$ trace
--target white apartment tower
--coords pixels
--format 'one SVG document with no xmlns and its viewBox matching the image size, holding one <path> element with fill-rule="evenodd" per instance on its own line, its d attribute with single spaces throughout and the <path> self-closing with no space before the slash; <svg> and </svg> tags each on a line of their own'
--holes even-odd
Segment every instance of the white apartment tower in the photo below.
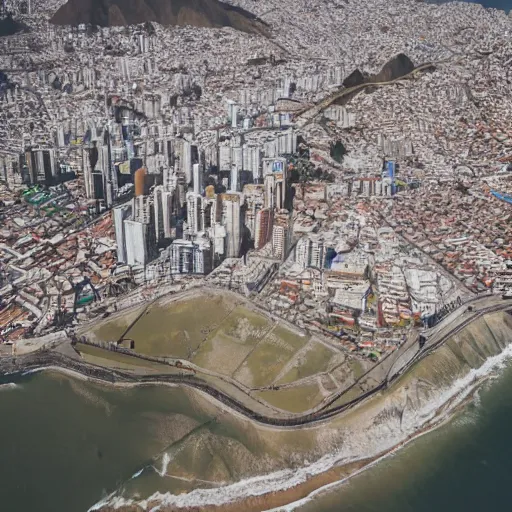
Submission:
<svg viewBox="0 0 512 512">
<path fill-rule="evenodd" d="M 189 192 L 187 195 L 187 216 L 188 234 L 192 236 L 196 235 L 204 230 L 204 212 L 203 197 L 194 193 L 195 192 Z"/>
<path fill-rule="evenodd" d="M 197 163 L 193 165 L 193 188 L 194 194 L 199 195 L 201 195 L 202 191 L 202 169 L 201 164 Z"/>
<path fill-rule="evenodd" d="M 226 231 L 226 257 L 238 258 L 240 253 L 242 233 L 241 208 L 243 204 L 243 200 L 244 196 L 241 193 L 232 192 L 222 195 L 222 223 Z"/>
<path fill-rule="evenodd" d="M 132 206 L 131 201 L 122 205 L 115 207 L 112 211 L 117 247 L 117 260 L 121 263 L 127 263 L 127 257 L 126 238 L 124 221 L 131 217 L 132 211 Z"/>
</svg>

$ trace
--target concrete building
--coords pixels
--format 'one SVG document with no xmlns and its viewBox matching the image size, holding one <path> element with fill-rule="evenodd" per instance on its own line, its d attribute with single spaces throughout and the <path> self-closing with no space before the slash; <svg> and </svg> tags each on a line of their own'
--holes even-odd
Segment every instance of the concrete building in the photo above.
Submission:
<svg viewBox="0 0 512 512">
<path fill-rule="evenodd" d="M 129 202 L 113 209 L 113 216 L 116 240 L 118 251 L 117 258 L 119 263 L 125 263 L 129 265 L 145 265 L 155 257 L 156 253 L 156 236 L 154 224 L 155 218 L 153 208 L 153 197 L 145 196 L 139 196 L 134 198 Z"/>
<path fill-rule="evenodd" d="M 134 265 L 145 265 L 151 260 L 154 253 L 154 241 L 153 232 L 150 225 L 145 223 L 133 220 L 124 220 L 124 226 L 126 245 L 126 263 L 131 266 Z"/>
<path fill-rule="evenodd" d="M 236 192 L 229 192 L 231 193 L 222 194 L 222 224 L 225 228 L 226 232 L 226 257 L 232 257 L 236 258 L 240 256 L 240 252 L 242 237 L 242 207 L 244 200 L 243 194 Z"/>
<path fill-rule="evenodd" d="M 256 216 L 255 227 L 254 243 L 255 249 L 259 250 L 263 248 L 270 240 L 272 235 L 272 230 L 273 212 L 268 208 L 263 208 L 257 212 Z"/>
<path fill-rule="evenodd" d="M 130 219 L 132 214 L 132 205 L 130 201 L 113 209 L 112 211 L 117 247 L 117 260 L 121 263 L 127 263 L 127 249 L 126 244 L 125 221 Z"/>
<path fill-rule="evenodd" d="M 173 237 L 178 209 L 177 199 L 175 190 L 166 190 L 163 185 L 155 187 L 153 194 L 154 214 L 154 221 L 156 240 L 158 242 L 164 239 L 169 239 Z"/>
<path fill-rule="evenodd" d="M 273 256 L 282 261 L 286 259 L 291 246 L 292 228 L 290 215 L 286 214 L 279 214 L 275 216 L 272 231 L 272 248 Z"/>
<path fill-rule="evenodd" d="M 202 167 L 199 163 L 195 163 L 194 165 L 193 163 L 193 188 L 194 194 L 199 195 L 201 195 L 203 186 L 202 183 L 202 178 L 203 172 Z"/>
<path fill-rule="evenodd" d="M 266 174 L 264 178 L 265 192 L 265 206 L 272 209 L 280 210 L 285 208 L 287 193 L 287 186 L 286 171 L 282 172 L 274 172 Z"/>
<path fill-rule="evenodd" d="M 193 192 L 189 192 L 187 195 L 187 224 L 188 230 L 187 232 L 189 236 L 194 236 L 203 231 L 205 226 L 204 219 L 204 215 L 205 211 L 204 206 L 204 200 L 202 196 L 198 195 Z"/>
<path fill-rule="evenodd" d="M 208 274 L 212 269 L 212 250 L 211 241 L 206 238 L 199 238 L 194 241 L 179 239 L 174 241 L 171 245 L 171 273 L 176 274 Z"/>
</svg>

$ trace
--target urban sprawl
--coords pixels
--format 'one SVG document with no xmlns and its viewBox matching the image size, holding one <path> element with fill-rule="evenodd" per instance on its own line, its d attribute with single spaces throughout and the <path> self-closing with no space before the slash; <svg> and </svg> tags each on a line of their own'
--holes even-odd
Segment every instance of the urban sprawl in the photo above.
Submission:
<svg viewBox="0 0 512 512">
<path fill-rule="evenodd" d="M 512 94 L 512 20 L 502 12 L 471 4 L 452 3 L 440 6 L 406 0 L 232 1 L 255 14 L 272 29 L 270 38 L 226 28 L 163 27 L 155 23 L 126 27 L 56 26 L 48 22 L 59 1 L 6 2 L 4 6 L 30 29 L 0 39 L 0 345 L 62 329 L 115 310 L 122 296 L 133 302 L 154 296 L 160 288 L 172 291 L 205 286 L 230 289 L 300 327 L 330 338 L 349 350 L 376 361 L 403 343 L 410 331 L 432 328 L 446 312 L 480 294 L 510 294 L 512 279 Z"/>
</svg>

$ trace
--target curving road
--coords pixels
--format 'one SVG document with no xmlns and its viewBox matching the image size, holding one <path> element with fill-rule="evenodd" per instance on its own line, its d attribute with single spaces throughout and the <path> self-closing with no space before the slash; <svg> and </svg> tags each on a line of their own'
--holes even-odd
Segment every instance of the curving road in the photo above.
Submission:
<svg viewBox="0 0 512 512">
<path fill-rule="evenodd" d="M 28 355 L 17 359 L 9 358 L 0 361 L 0 383 L 13 380 L 13 375 L 19 375 L 28 371 L 56 367 L 78 372 L 91 378 L 111 383 L 158 384 L 167 383 L 187 386 L 205 393 L 214 398 L 233 411 L 261 424 L 289 428 L 297 428 L 323 422 L 341 414 L 386 388 L 395 381 L 413 365 L 428 355 L 455 334 L 459 332 L 477 319 L 490 312 L 512 310 L 512 300 L 504 300 L 498 297 L 486 297 L 472 301 L 473 311 L 468 312 L 466 304 L 453 312 L 437 326 L 431 330 L 427 341 L 421 350 L 410 347 L 393 363 L 385 379 L 377 386 L 358 397 L 342 405 L 328 407 L 309 414 L 290 415 L 281 418 L 268 416 L 252 410 L 239 400 L 215 388 L 194 375 L 164 375 L 137 376 L 124 372 L 84 363 L 56 352 L 48 351 Z"/>
<path fill-rule="evenodd" d="M 294 113 L 296 120 L 296 125 L 302 127 L 310 122 L 320 113 L 336 101 L 346 96 L 360 91 L 370 87 L 379 87 L 396 84 L 403 80 L 407 79 L 414 76 L 417 73 L 435 66 L 435 63 L 429 62 L 430 63 L 425 63 L 417 67 L 411 72 L 391 81 L 371 83 L 365 83 L 347 88 L 328 96 L 319 103 L 313 106 L 309 106 Z"/>
</svg>

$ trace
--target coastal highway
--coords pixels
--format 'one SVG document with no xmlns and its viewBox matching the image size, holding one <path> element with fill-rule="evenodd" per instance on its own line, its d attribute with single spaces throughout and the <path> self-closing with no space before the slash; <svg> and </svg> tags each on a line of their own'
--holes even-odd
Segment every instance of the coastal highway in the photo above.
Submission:
<svg viewBox="0 0 512 512">
<path fill-rule="evenodd" d="M 325 408 L 311 413 L 292 415 L 283 413 L 283 417 L 274 417 L 259 413 L 248 407 L 243 402 L 216 388 L 194 375 L 173 375 L 169 374 L 140 376 L 122 371 L 109 369 L 84 362 L 50 350 L 41 351 L 16 358 L 0 358 L 0 383 L 13 381 L 16 375 L 47 368 L 60 368 L 81 374 L 93 379 L 115 384 L 169 384 L 184 385 L 198 390 L 214 398 L 234 412 L 259 423 L 276 427 L 297 428 L 325 421 L 341 414 L 388 387 L 409 369 L 413 365 L 425 357 L 451 337 L 485 314 L 498 311 L 512 311 L 512 300 L 505 300 L 497 296 L 487 296 L 473 300 L 454 311 L 429 332 L 427 340 L 422 349 L 408 347 L 393 364 L 386 377 L 376 386 L 352 400 L 340 405 Z M 468 305 L 472 306 L 472 311 L 468 311 Z"/>
<path fill-rule="evenodd" d="M 414 363 L 425 357 L 451 337 L 458 333 L 478 318 L 486 314 L 509 309 L 512 310 L 512 300 L 503 299 L 499 296 L 491 295 L 493 296 L 476 297 L 468 301 L 445 317 L 441 322 L 429 330 L 422 333 L 427 339 L 421 350 L 417 344 L 406 351 L 396 360 L 388 372 L 387 377 L 388 382 L 390 382 L 403 373 Z"/>
</svg>

